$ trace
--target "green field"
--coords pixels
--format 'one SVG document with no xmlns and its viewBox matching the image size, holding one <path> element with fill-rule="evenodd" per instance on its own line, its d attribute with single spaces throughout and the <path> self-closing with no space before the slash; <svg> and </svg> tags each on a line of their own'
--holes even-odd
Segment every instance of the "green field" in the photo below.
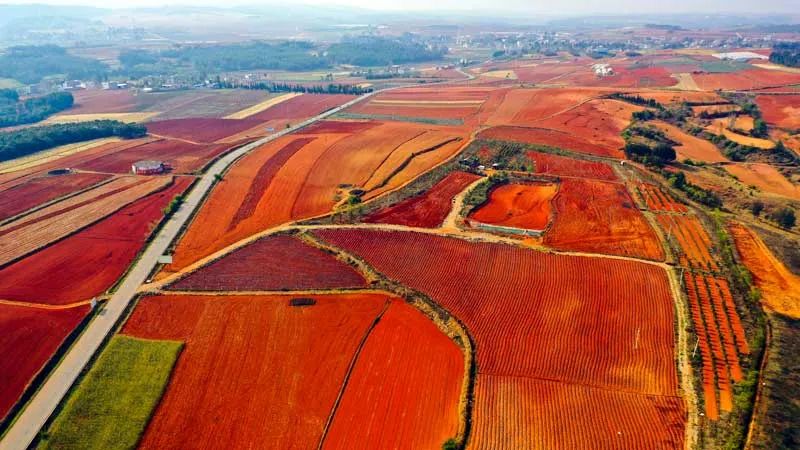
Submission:
<svg viewBox="0 0 800 450">
<path fill-rule="evenodd" d="M 701 69 L 707 72 L 714 73 L 729 73 L 754 68 L 748 64 L 734 61 L 719 60 L 721 61 L 705 61 L 700 64 Z"/>
<path fill-rule="evenodd" d="M 42 449 L 131 449 L 135 447 L 166 387 L 170 374 L 183 346 L 181 342 L 144 340 L 118 335 L 113 337 L 98 359 L 70 395 L 64 407 L 42 437 L 37 448 Z"/>
</svg>

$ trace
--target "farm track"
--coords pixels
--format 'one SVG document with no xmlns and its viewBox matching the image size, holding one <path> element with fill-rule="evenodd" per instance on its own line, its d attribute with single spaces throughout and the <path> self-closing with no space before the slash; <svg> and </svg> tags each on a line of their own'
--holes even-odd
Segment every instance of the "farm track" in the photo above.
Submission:
<svg viewBox="0 0 800 450">
<path fill-rule="evenodd" d="M 42 303 L 27 302 L 8 300 L 0 299 L 0 305 L 16 306 L 36 309 L 49 310 L 58 310 L 69 309 L 90 304 L 92 300 L 84 300 L 67 304 L 53 305 Z"/>
</svg>

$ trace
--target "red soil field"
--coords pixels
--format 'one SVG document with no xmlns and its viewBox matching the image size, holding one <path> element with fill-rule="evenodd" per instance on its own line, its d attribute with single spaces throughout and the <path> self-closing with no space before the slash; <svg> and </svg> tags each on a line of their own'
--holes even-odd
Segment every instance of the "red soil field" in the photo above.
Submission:
<svg viewBox="0 0 800 450">
<path fill-rule="evenodd" d="M 614 64 L 612 61 L 611 65 L 615 72 L 612 76 L 598 77 L 590 68 L 565 76 L 562 80 L 573 85 L 586 86 L 596 86 L 626 88 L 635 88 L 668 87 L 677 84 L 677 80 L 671 77 L 669 72 L 665 68 L 660 66 L 641 68 L 628 68 L 621 64 Z"/>
<path fill-rule="evenodd" d="M 321 250 L 307 245 L 297 238 L 285 235 L 277 235 L 264 238 L 231 253 L 194 272 L 170 285 L 170 289 L 183 290 L 218 291 L 254 291 L 354 288 L 366 286 L 364 278 L 352 268 L 332 255 Z"/>
<path fill-rule="evenodd" d="M 673 305 L 666 273 L 658 267 L 629 261 L 547 254 L 509 245 L 473 242 L 421 233 L 331 229 L 314 232 L 321 238 L 358 256 L 388 277 L 425 294 L 452 313 L 466 326 L 474 340 L 479 381 L 486 375 L 519 379 L 544 379 L 584 389 L 588 386 L 597 387 L 598 394 L 573 399 L 584 415 L 565 414 L 558 430 L 535 429 L 541 439 L 559 439 L 564 432 L 577 436 L 593 436 L 581 418 L 590 410 L 608 416 L 613 404 L 603 393 L 609 391 L 623 391 L 632 397 L 644 399 L 649 395 L 672 397 L 678 414 L 668 421 L 670 432 L 682 434 L 683 416 L 674 361 L 673 329 L 674 323 Z M 481 411 L 489 411 L 495 403 L 492 390 L 479 388 L 475 395 L 476 435 L 492 436 L 509 432 L 496 415 L 481 416 Z M 502 418 L 523 418 L 527 412 L 523 405 L 528 402 L 554 415 L 560 411 L 536 395 L 526 395 L 518 406 L 503 402 Z M 646 449 L 663 439 L 659 433 L 667 432 L 667 423 L 641 432 L 630 439 L 640 439 Z M 636 409 L 636 419 L 656 424 L 664 418 L 653 409 Z M 608 420 L 633 420 L 625 416 Z"/>
<path fill-rule="evenodd" d="M 800 95 L 760 95 L 756 97 L 756 102 L 760 109 L 763 117 L 766 122 L 772 125 L 785 128 L 794 129 L 800 128 Z"/>
<path fill-rule="evenodd" d="M 398 187 L 456 153 L 462 145 L 461 134 L 464 130 L 457 128 L 395 122 L 385 122 L 355 134 L 292 134 L 273 141 L 250 153 L 235 164 L 212 192 L 177 247 L 173 263 L 165 271 L 175 271 L 255 233 L 283 223 L 329 213 L 344 194 L 347 185 L 369 189 L 365 199 Z"/>
<path fill-rule="evenodd" d="M 369 336 L 359 356 L 323 445 L 322 449 L 439 449 L 447 439 L 456 435 L 459 429 L 459 406 L 461 386 L 464 379 L 464 357 L 458 346 L 444 334 L 426 317 L 412 306 L 396 300 L 389 308 Z"/>
<path fill-rule="evenodd" d="M 135 201 L 108 217 L 66 238 L 0 270 L 0 298 L 4 299 L 52 304 L 64 304 L 87 299 L 102 294 L 124 273 L 163 214 L 162 210 L 177 195 L 184 191 L 193 180 L 190 178 L 178 178 L 171 187 Z"/>
<path fill-rule="evenodd" d="M 559 190 L 554 200 L 555 218 L 544 238 L 544 244 L 559 249 L 637 257 L 655 260 L 664 260 L 664 251 L 658 238 L 622 184 L 574 178 L 561 179 Z"/>
<path fill-rule="evenodd" d="M 556 193 L 558 186 L 554 184 L 540 184 L 506 184 L 493 189 L 486 203 L 470 213 L 469 218 L 482 223 L 501 226 L 537 230 L 544 230 L 550 220 L 551 214 L 551 202 Z"/>
<path fill-rule="evenodd" d="M 103 172 L 120 173 L 130 173 L 132 164 L 137 161 L 150 159 L 162 161 L 176 173 L 190 173 L 200 169 L 213 159 L 235 148 L 238 144 L 209 144 L 201 145 L 182 141 L 165 139 L 152 142 L 146 142 L 140 145 L 98 157 L 78 166 L 80 169 Z"/>
<path fill-rule="evenodd" d="M 606 181 L 617 181 L 618 177 L 610 166 L 604 163 L 581 160 L 575 159 L 554 154 L 535 152 L 530 152 L 526 155 L 535 162 L 535 173 L 563 177 L 572 177 L 587 178 Z"/>
<path fill-rule="evenodd" d="M 467 448 L 471 450 L 491 450 L 499 448 L 558 449 L 567 448 L 618 449 L 684 449 L 684 411 L 682 398 L 674 396 L 645 395 L 562 383 L 540 379 L 478 375 L 475 395 L 486 400 L 476 404 L 471 437 Z"/>
<path fill-rule="evenodd" d="M 475 339 L 479 373 L 546 378 L 601 387 L 655 394 L 675 395 L 677 383 L 673 361 L 672 324 L 674 320 L 671 295 L 665 272 L 658 267 L 630 261 L 549 254 L 508 245 L 466 241 L 423 233 L 348 229 L 315 231 L 322 239 L 357 255 L 390 278 L 428 295 L 460 319 Z M 638 327 L 640 331 L 637 351 L 632 351 Z"/>
<path fill-rule="evenodd" d="M 379 294 L 303 296 L 315 300 L 316 305 L 301 307 L 289 306 L 292 296 L 174 296 L 146 297 L 139 302 L 122 332 L 139 338 L 180 340 L 186 342 L 165 393 L 146 429 L 138 447 L 143 449 L 184 449 L 187 445 L 200 447 L 209 442 L 219 442 L 224 435 L 226 448 L 304 449 L 317 447 L 334 402 L 342 388 L 348 368 L 363 340 L 391 299 Z"/>
<path fill-rule="evenodd" d="M 88 312 L 88 307 L 79 307 L 60 310 L 47 310 L 0 304 L 0 356 L 0 405 L 0 419 L 3 419 L 22 394 L 33 378 L 42 368 L 69 334 L 80 322 Z"/>
<path fill-rule="evenodd" d="M 692 267 L 704 270 L 717 271 L 719 267 L 711 254 L 711 250 L 712 244 L 710 238 L 696 217 L 692 216 L 668 215 L 657 215 L 656 218 L 667 235 L 673 237 L 677 242 L 683 254 L 680 255 L 680 263 L 685 267 Z"/>
<path fill-rule="evenodd" d="M 692 91 L 647 91 L 635 93 L 638 95 L 646 99 L 653 99 L 663 104 L 671 104 L 685 102 L 724 102 L 725 100 L 717 94 L 712 92 Z"/>
<path fill-rule="evenodd" d="M 481 139 L 502 140 L 556 147 L 577 152 L 601 156 L 607 156 L 621 158 L 625 155 L 619 150 L 605 145 L 595 144 L 566 132 L 542 128 L 500 126 L 489 128 L 479 133 L 477 137 Z"/>
<path fill-rule="evenodd" d="M 312 117 L 343 104 L 355 98 L 356 96 L 340 94 L 303 94 L 279 103 L 261 112 L 248 117 L 247 121 L 259 121 L 263 122 L 278 119 L 303 119 Z"/>
<path fill-rule="evenodd" d="M 605 93 L 606 92 L 595 89 L 568 88 L 570 89 L 514 89 L 507 91 L 493 112 L 487 119 L 485 125 L 498 126 L 509 125 L 527 127 L 540 127 L 539 122 L 579 107 L 586 102 Z"/>
<path fill-rule="evenodd" d="M 572 134 L 593 144 L 615 149 L 619 149 L 625 144 L 620 134 L 630 123 L 630 119 L 633 112 L 643 108 L 618 101 L 604 99 L 602 100 L 593 100 L 582 105 L 549 118 L 535 122 L 536 126 L 553 129 Z"/>
<path fill-rule="evenodd" d="M 130 90 L 81 90 L 72 92 L 74 99 L 74 106 L 68 110 L 60 113 L 62 115 L 108 113 L 119 113 L 132 112 L 136 110 L 137 100 Z"/>
<path fill-rule="evenodd" d="M 364 218 L 365 223 L 383 223 L 396 224 L 417 227 L 434 228 L 441 225 L 451 210 L 453 198 L 470 184 L 481 177 L 471 173 L 456 171 L 448 175 L 422 194 L 407 199 L 388 207 L 372 213 Z"/>
<path fill-rule="evenodd" d="M 647 206 L 650 210 L 670 212 L 686 212 L 687 210 L 686 206 L 675 201 L 670 195 L 663 191 L 659 187 L 646 183 L 639 183 L 637 187 Z"/>
<path fill-rule="evenodd" d="M 465 106 L 457 104 L 427 104 L 421 103 L 403 104 L 372 102 L 363 102 L 347 110 L 347 112 L 356 114 L 373 115 L 380 117 L 384 116 L 421 118 L 440 119 L 463 119 L 477 112 L 479 104 L 469 106 Z"/>
<path fill-rule="evenodd" d="M 189 118 L 191 119 L 176 119 L 150 122 L 146 124 L 149 133 L 156 136 L 167 137 L 181 139 L 196 143 L 211 143 L 229 136 L 254 128 L 260 124 L 261 120 L 249 118 L 245 119 Z M 262 134 L 268 134 L 265 128 Z"/>
<path fill-rule="evenodd" d="M 713 73 L 693 74 L 692 76 L 699 87 L 704 90 L 708 91 L 720 89 L 725 90 L 748 90 L 761 88 L 785 86 L 791 85 L 800 84 L 800 74 L 784 72 L 776 70 L 756 69 L 750 69 L 731 73 Z"/>
<path fill-rule="evenodd" d="M 45 176 L 31 179 L 2 192 L 0 196 L 0 220 L 3 220 L 53 200 L 82 190 L 109 178 L 109 175 L 88 173 L 71 173 L 66 175 L 56 176 Z"/>
</svg>

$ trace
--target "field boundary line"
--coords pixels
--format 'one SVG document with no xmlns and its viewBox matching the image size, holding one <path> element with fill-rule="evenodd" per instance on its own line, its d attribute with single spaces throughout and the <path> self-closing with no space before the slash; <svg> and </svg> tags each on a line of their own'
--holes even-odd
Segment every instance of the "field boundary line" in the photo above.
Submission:
<svg viewBox="0 0 800 450">
<path fill-rule="evenodd" d="M 383 289 L 365 288 L 347 288 L 345 289 L 317 289 L 295 290 L 269 290 L 247 291 L 227 291 L 223 290 L 215 291 L 177 290 L 160 289 L 142 292 L 148 295 L 152 294 L 156 295 L 189 296 L 274 296 L 279 295 L 283 296 L 304 295 L 335 295 L 358 294 L 374 294 L 395 295 Z"/>
<path fill-rule="evenodd" d="M 23 307 L 46 310 L 64 310 L 91 304 L 92 300 L 84 300 L 66 304 L 54 305 L 43 303 L 20 301 L 0 299 L 0 305 Z"/>
<path fill-rule="evenodd" d="M 383 307 L 373 320 L 367 329 L 358 345 L 348 366 L 340 389 L 335 400 L 322 432 L 317 448 L 317 450 L 322 450 L 326 438 L 339 406 L 349 383 L 353 371 L 359 359 L 361 353 L 368 339 L 375 328 L 380 322 L 386 312 L 395 300 L 393 295 L 386 300 Z"/>
<path fill-rule="evenodd" d="M 666 398 L 683 399 L 682 395 L 678 392 L 673 395 L 635 391 L 617 388 L 589 384 L 560 379 L 537 376 L 531 376 L 508 374 L 486 373 L 478 371 L 477 375 L 485 377 L 508 378 L 522 379 L 561 384 L 611 392 L 627 395 L 636 396 L 653 397 Z"/>
</svg>

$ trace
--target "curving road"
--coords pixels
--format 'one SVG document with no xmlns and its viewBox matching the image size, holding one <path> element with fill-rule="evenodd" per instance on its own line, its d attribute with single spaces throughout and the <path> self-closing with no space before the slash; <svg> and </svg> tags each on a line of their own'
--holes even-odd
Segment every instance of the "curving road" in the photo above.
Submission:
<svg viewBox="0 0 800 450">
<path fill-rule="evenodd" d="M 239 158 L 262 145 L 331 115 L 381 91 L 373 91 L 291 127 L 234 150 L 215 162 L 194 186 L 182 205 L 160 231 L 129 271 L 121 284 L 102 310 L 87 327 L 46 381 L 35 394 L 0 442 L 0 450 L 26 450 L 45 423 L 122 316 L 137 293 L 138 289 L 146 280 L 157 264 L 157 259 L 168 250 L 169 246 L 192 216 L 214 184 L 215 176 L 222 173 Z"/>
</svg>

